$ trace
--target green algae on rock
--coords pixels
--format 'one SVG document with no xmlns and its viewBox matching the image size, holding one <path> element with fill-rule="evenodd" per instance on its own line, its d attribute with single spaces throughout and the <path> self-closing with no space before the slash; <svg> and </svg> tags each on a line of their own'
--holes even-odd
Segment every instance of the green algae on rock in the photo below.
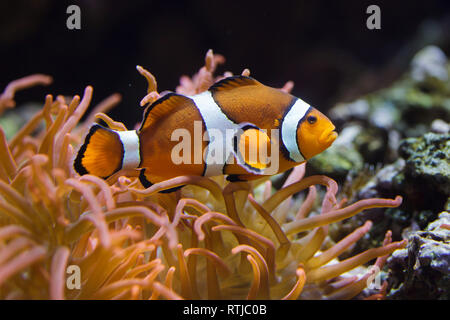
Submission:
<svg viewBox="0 0 450 320">
<path fill-rule="evenodd" d="M 449 162 L 450 156 L 450 134 L 440 134 L 428 133 L 418 138 L 409 138 L 404 140 L 401 145 L 399 151 L 401 155 L 406 161 L 405 173 L 415 179 L 422 180 L 430 186 L 444 194 L 450 194 L 450 166 Z"/>
<path fill-rule="evenodd" d="M 399 130 L 405 136 L 416 136 L 424 133 L 429 130 L 432 121 L 439 118 L 449 123 L 450 115 L 450 66 L 445 55 L 439 48 L 433 46 L 424 48 L 416 54 L 411 63 L 410 70 L 391 86 L 360 98 L 354 102 L 337 104 L 330 112 L 331 119 L 343 123 L 352 119 L 362 120 L 370 125 L 383 128 L 387 130 L 394 129 Z M 421 125 L 419 129 L 415 127 Z"/>
<path fill-rule="evenodd" d="M 343 222 L 333 228 L 333 238 L 338 239 L 342 236 L 342 232 L 357 227 L 369 219 L 374 222 L 374 226 L 369 233 L 370 237 L 359 242 L 355 250 L 360 250 L 381 243 L 386 229 L 392 230 L 394 239 L 398 239 L 406 237 L 410 234 L 424 228 L 437 217 L 437 213 L 447 209 L 450 198 L 450 165 L 448 161 L 450 157 L 450 134 L 445 134 L 428 133 L 418 138 L 408 138 L 401 141 L 399 150 L 399 154 L 403 157 L 391 164 L 385 166 L 372 174 L 366 170 L 347 176 L 345 195 L 352 201 L 369 197 L 388 197 L 393 194 L 400 194 L 405 198 L 401 207 L 384 210 L 375 209 L 367 211 L 363 214 Z"/>
<path fill-rule="evenodd" d="M 328 174 L 342 183 L 349 172 L 360 171 L 367 164 L 377 165 L 395 162 L 398 158 L 398 151 L 401 138 L 418 137 L 428 132 L 448 133 L 450 118 L 450 65 L 444 53 L 438 47 L 426 47 L 417 53 L 411 63 L 410 69 L 397 81 L 387 88 L 366 95 L 352 102 L 338 104 L 329 111 L 330 118 L 340 129 L 339 137 L 330 148 L 310 160 L 308 165 L 310 172 Z"/>
</svg>

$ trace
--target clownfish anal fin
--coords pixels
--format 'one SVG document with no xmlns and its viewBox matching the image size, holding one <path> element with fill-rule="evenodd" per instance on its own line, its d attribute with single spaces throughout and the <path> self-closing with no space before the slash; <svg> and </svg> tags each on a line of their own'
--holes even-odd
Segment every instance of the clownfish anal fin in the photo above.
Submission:
<svg viewBox="0 0 450 320">
<path fill-rule="evenodd" d="M 191 104 L 193 103 L 191 99 L 185 96 L 171 92 L 163 96 L 159 99 L 152 103 L 144 112 L 143 121 L 139 130 L 140 132 L 151 126 L 157 122 L 171 112 L 177 107 L 179 107 L 185 104 Z"/>
<path fill-rule="evenodd" d="M 160 191 L 158 192 L 161 193 L 172 193 L 177 191 L 184 187 L 184 185 L 182 185 L 177 187 L 176 187 Z"/>
<path fill-rule="evenodd" d="M 263 175 L 251 174 L 243 174 L 239 175 L 235 174 L 232 174 L 227 176 L 226 180 L 230 182 L 245 182 L 255 180 L 264 177 Z"/>
<path fill-rule="evenodd" d="M 214 92 L 228 90 L 238 87 L 253 85 L 261 85 L 261 83 L 254 79 L 250 77 L 239 75 L 238 76 L 234 76 L 228 77 L 219 81 L 212 85 L 209 89 L 209 91 Z"/>
<path fill-rule="evenodd" d="M 145 174 L 145 170 L 147 169 L 143 168 L 145 169 L 141 169 L 139 175 L 139 180 L 144 188 L 148 188 L 152 186 L 153 184 L 147 178 Z"/>
<path fill-rule="evenodd" d="M 148 188 L 154 185 L 150 180 L 152 177 L 150 173 L 146 173 L 146 169 L 144 168 L 145 169 L 141 169 L 139 175 L 139 179 L 144 188 Z M 185 186 L 183 185 L 160 191 L 158 192 L 161 193 L 171 193 L 176 191 Z"/>
<path fill-rule="evenodd" d="M 233 137 L 233 151 L 237 161 L 237 164 L 246 169 L 249 173 L 259 175 L 267 168 L 270 162 L 269 155 L 271 151 L 271 142 L 269 137 L 265 131 L 251 124 L 241 124 L 241 130 Z"/>
<path fill-rule="evenodd" d="M 230 182 L 242 182 L 246 180 L 240 180 L 240 175 L 232 174 L 231 174 L 227 176 L 226 180 Z"/>
</svg>

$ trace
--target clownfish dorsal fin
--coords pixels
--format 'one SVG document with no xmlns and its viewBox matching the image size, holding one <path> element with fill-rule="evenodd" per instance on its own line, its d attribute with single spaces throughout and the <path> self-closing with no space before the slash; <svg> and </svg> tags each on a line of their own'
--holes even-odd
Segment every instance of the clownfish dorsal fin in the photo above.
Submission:
<svg viewBox="0 0 450 320">
<path fill-rule="evenodd" d="M 176 107 L 186 103 L 192 103 L 191 99 L 185 96 L 171 92 L 156 100 L 149 106 L 148 106 L 144 113 L 143 121 L 139 130 L 139 133 L 152 125 L 172 111 Z"/>
<path fill-rule="evenodd" d="M 228 77 L 217 82 L 211 86 L 208 90 L 212 92 L 222 91 L 226 90 L 230 90 L 237 87 L 247 86 L 254 85 L 261 85 L 261 83 L 251 77 L 239 75 L 238 76 L 234 76 Z"/>
</svg>

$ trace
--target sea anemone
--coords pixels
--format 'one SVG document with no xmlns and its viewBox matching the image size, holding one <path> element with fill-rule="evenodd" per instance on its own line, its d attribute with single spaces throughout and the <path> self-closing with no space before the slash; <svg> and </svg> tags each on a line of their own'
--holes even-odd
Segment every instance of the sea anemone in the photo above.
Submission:
<svg viewBox="0 0 450 320">
<path fill-rule="evenodd" d="M 47 95 L 42 109 L 8 141 L 0 126 L 0 299 L 301 299 L 342 299 L 355 297 L 366 288 L 374 269 L 370 269 L 361 276 L 349 275 L 348 271 L 376 259 L 375 265 L 379 270 L 393 251 L 406 245 L 406 241 L 392 242 L 389 230 L 382 247 L 373 248 L 341 261 L 337 258 L 370 230 L 370 220 L 335 244 L 327 237 L 329 224 L 348 218 L 364 210 L 376 207 L 395 207 L 401 205 L 401 196 L 394 199 L 365 199 L 344 207 L 345 199 L 337 201 L 338 186 L 335 181 L 325 176 L 304 177 L 305 165 L 301 165 L 292 170 L 280 190 L 274 190 L 271 179 L 265 178 L 252 182 L 228 182 L 222 177 L 181 176 L 153 185 L 145 190 L 138 181 L 136 171 L 122 171 L 105 180 L 91 175 L 77 176 L 72 167 L 74 153 L 91 123 L 100 119 L 113 129 L 126 130 L 125 125 L 109 118 L 105 113 L 120 102 L 120 95 L 113 95 L 102 102 L 81 122 L 90 104 L 94 88 L 87 86 L 82 98 Z M 206 90 L 210 85 L 231 73 L 214 77 L 217 64 L 224 62 L 224 58 L 210 51 L 206 54 L 205 65 L 193 78 L 182 76 L 176 92 L 193 94 Z M 11 82 L 0 97 L 0 113 L 14 105 L 14 92 L 38 84 L 50 84 L 51 78 L 44 75 L 34 75 Z M 148 81 L 148 92 L 141 102 L 142 107 L 163 95 L 158 92 L 155 77 L 141 66 L 138 70 Z M 68 277 L 73 267 L 79 268 L 80 286 L 68 286 Z M 187 186 L 171 194 L 158 193 L 181 185 Z M 316 203 L 321 189 L 325 190 L 320 207 Z M 381 291 L 367 298 L 383 298 L 384 284 Z M 281 90 L 290 91 L 294 83 L 288 82 Z M 296 194 L 307 189 L 304 199 Z M 250 71 L 246 68 L 242 74 L 249 75 Z"/>
</svg>

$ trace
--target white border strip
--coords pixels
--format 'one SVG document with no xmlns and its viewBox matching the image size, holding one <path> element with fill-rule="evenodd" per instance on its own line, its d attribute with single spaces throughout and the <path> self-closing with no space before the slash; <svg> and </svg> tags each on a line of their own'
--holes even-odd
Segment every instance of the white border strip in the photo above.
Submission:
<svg viewBox="0 0 450 320">
<path fill-rule="evenodd" d="M 296 102 L 294 104 L 284 118 L 281 126 L 282 138 L 284 144 L 289 153 L 289 157 L 296 162 L 301 162 L 305 160 L 301 154 L 299 148 L 297 140 L 297 130 L 298 124 L 303 118 L 310 107 L 311 106 L 302 100 L 297 98 Z"/>
<path fill-rule="evenodd" d="M 122 165 L 122 169 L 133 169 L 138 167 L 140 163 L 140 147 L 139 138 L 137 134 L 136 130 L 131 130 L 129 131 L 116 131 L 118 134 L 121 141 L 123 145 L 124 151 Z"/>
<path fill-rule="evenodd" d="M 206 168 L 204 176 L 215 176 L 223 174 L 223 168 L 232 154 L 232 141 L 227 141 L 226 136 L 226 129 L 235 129 L 236 125 L 224 114 L 218 104 L 214 100 L 210 91 L 209 90 L 193 96 L 188 96 L 193 100 L 201 115 L 204 121 L 207 131 L 212 129 L 222 131 L 223 141 L 218 141 L 214 140 L 209 143 L 205 162 Z M 214 162 L 210 150 L 218 149 L 210 144 L 219 143 L 221 144 L 217 146 L 223 148 L 223 159 L 218 163 Z"/>
</svg>

